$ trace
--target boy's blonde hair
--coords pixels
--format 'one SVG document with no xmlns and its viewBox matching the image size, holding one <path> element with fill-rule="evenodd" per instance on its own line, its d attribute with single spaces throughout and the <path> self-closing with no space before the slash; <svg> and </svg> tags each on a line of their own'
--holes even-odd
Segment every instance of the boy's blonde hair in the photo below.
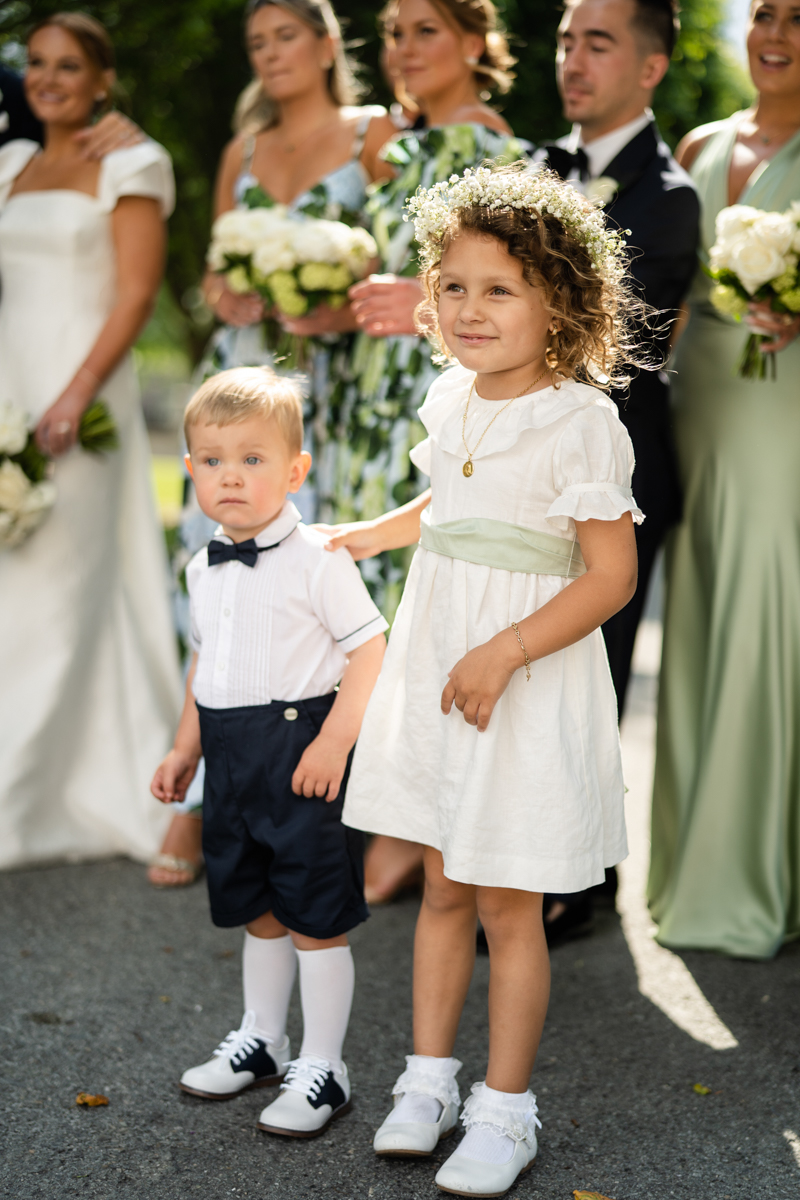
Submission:
<svg viewBox="0 0 800 1200">
<path fill-rule="evenodd" d="M 184 434 L 190 450 L 190 429 L 199 424 L 229 425 L 257 417 L 276 422 L 291 454 L 295 455 L 301 453 L 303 441 L 303 407 L 301 391 L 296 381 L 278 375 L 267 367 L 241 367 L 221 372 L 207 379 L 188 403 L 184 416 Z"/>
</svg>

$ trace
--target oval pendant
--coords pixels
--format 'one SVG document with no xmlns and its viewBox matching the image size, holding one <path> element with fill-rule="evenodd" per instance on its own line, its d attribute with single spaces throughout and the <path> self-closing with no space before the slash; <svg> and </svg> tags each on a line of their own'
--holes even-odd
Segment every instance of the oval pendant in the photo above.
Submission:
<svg viewBox="0 0 800 1200">
<path fill-rule="evenodd" d="M 462 470 L 464 476 L 468 478 L 472 476 L 474 471 L 473 463 L 469 460 L 464 463 Z"/>
</svg>

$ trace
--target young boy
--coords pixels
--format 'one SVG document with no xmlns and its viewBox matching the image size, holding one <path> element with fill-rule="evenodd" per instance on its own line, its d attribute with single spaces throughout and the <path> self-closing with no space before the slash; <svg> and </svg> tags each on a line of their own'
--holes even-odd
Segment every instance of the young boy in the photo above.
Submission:
<svg viewBox="0 0 800 1200">
<path fill-rule="evenodd" d="M 211 1099 L 227 1099 L 248 1088 L 281 1083 L 281 1094 L 261 1112 L 258 1128 L 274 1134 L 314 1137 L 350 1107 L 350 1084 L 341 1053 L 353 995 L 354 969 L 346 933 L 366 918 L 360 837 L 340 823 L 349 759 L 384 655 L 386 625 L 347 550 L 326 552 L 325 538 L 303 525 L 287 494 L 299 491 L 312 461 L 302 449 L 302 403 L 295 384 L 258 367 L 223 371 L 206 382 L 189 403 L 185 416 L 187 463 L 202 511 L 220 523 L 215 537 L 186 568 L 191 607 L 193 655 L 183 712 L 173 748 L 153 776 L 152 793 L 165 804 L 183 799 L 202 753 L 206 767 L 202 833 L 213 922 L 222 928 L 246 924 L 243 964 L 245 1014 L 240 1029 L 229 1034 L 206 1063 L 186 1071 L 179 1082 L 185 1091 Z M 304 1031 L 300 1057 L 292 1061 L 284 1026 L 298 962 Z"/>
</svg>

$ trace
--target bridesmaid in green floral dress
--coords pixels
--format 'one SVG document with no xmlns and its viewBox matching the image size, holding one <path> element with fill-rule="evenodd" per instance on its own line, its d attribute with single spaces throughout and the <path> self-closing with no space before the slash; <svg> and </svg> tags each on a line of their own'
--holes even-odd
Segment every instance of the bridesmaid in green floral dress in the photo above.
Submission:
<svg viewBox="0 0 800 1200">
<path fill-rule="evenodd" d="M 397 73 L 422 113 L 422 127 L 402 134 L 384 148 L 381 154 L 396 176 L 373 189 L 366 208 L 385 272 L 351 288 L 354 315 L 362 333 L 355 341 L 348 380 L 342 381 L 335 433 L 339 457 L 334 492 L 328 499 L 326 519 L 333 524 L 371 518 L 413 498 L 429 484 L 411 465 L 407 452 L 425 434 L 415 415 L 438 369 L 432 364 L 430 344 L 415 333 L 413 310 L 422 298 L 412 224 L 403 220 L 405 201 L 418 189 L 489 159 L 518 159 L 525 151 L 500 115 L 484 102 L 490 88 L 508 91 L 512 61 L 490 0 L 397 0 L 383 12 L 385 34 Z M 391 619 L 399 601 L 411 556 L 406 549 L 363 562 L 363 572 L 386 616 Z"/>
<path fill-rule="evenodd" d="M 777 380 L 743 380 L 734 374 L 749 329 L 718 314 L 708 301 L 709 281 L 700 273 L 690 299 L 691 317 L 676 354 L 675 405 L 676 433 L 685 486 L 685 514 L 668 550 L 668 588 L 659 712 L 649 899 L 661 943 L 672 947 L 711 949 L 733 956 L 767 958 L 800 932 L 800 391 L 800 320 L 752 310 L 753 328 L 775 335 Z M 750 70 L 759 94 L 753 109 L 691 133 L 677 154 L 697 183 L 703 206 L 703 253 L 707 258 L 719 209 L 735 202 L 779 212 L 800 198 L 800 17 L 791 0 L 756 1 L 751 9 L 748 43 Z"/>
</svg>

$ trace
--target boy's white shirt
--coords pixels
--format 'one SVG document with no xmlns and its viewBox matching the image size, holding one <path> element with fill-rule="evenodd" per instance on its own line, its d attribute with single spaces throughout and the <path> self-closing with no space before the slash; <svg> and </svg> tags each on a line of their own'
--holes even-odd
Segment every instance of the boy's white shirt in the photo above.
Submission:
<svg viewBox="0 0 800 1200">
<path fill-rule="evenodd" d="M 206 547 L 189 562 L 186 574 L 191 610 L 190 644 L 199 653 L 193 688 L 196 701 L 207 708 L 229 708 L 307 699 L 330 693 L 343 675 L 348 653 L 389 627 L 369 595 L 356 564 L 347 550 L 325 551 L 326 537 L 302 524 L 298 510 L 288 499 L 279 516 L 255 538 L 257 546 L 276 546 L 260 554 L 253 568 L 236 560 L 209 567 Z M 230 542 L 218 529 L 215 539 Z"/>
</svg>

